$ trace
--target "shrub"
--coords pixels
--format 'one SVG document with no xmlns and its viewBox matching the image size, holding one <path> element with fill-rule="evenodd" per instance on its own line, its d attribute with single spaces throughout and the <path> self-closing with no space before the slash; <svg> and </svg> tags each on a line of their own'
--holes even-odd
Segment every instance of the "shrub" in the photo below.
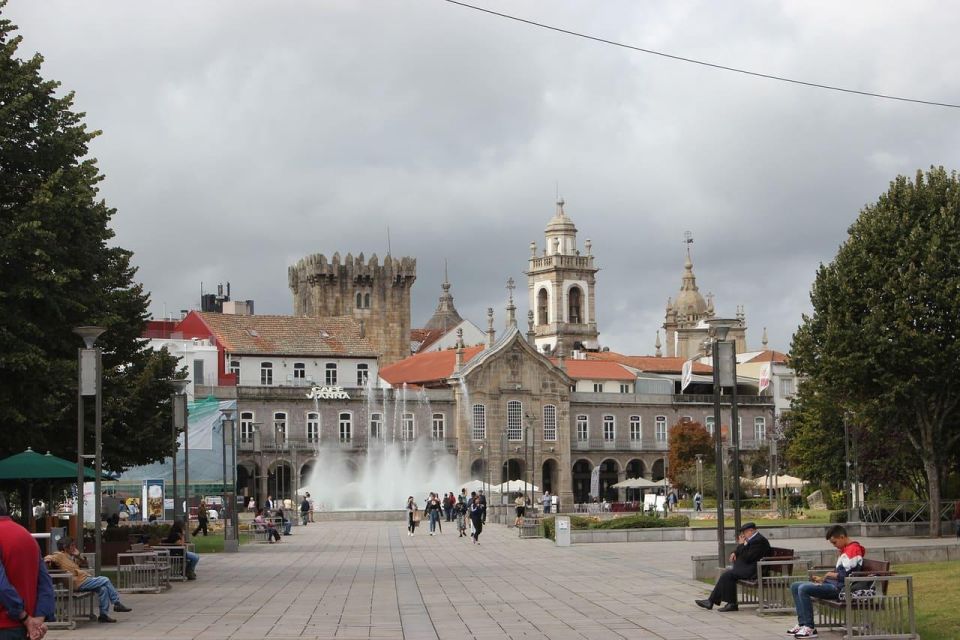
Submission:
<svg viewBox="0 0 960 640">
<path fill-rule="evenodd" d="M 829 512 L 829 522 L 843 524 L 847 522 L 848 514 L 846 510 L 834 510 Z"/>
<path fill-rule="evenodd" d="M 140 524 L 124 526 L 109 527 L 103 531 L 102 540 L 110 542 L 125 542 L 129 540 L 131 536 L 138 536 L 145 542 L 154 538 L 162 539 L 166 537 L 170 529 L 170 525 L 166 524 Z"/>
<path fill-rule="evenodd" d="M 633 529 L 650 528 L 683 527 L 689 526 L 689 518 L 681 515 L 676 515 L 666 518 L 662 518 L 646 515 L 637 514 L 637 515 L 626 516 L 595 523 L 588 528 L 593 529 Z"/>
</svg>

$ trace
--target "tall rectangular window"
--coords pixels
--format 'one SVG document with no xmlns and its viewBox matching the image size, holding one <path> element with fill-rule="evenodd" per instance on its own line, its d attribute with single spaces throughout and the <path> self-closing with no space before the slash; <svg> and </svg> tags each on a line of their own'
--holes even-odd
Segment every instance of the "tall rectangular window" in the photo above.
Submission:
<svg viewBox="0 0 960 640">
<path fill-rule="evenodd" d="M 588 417 L 585 415 L 578 415 L 576 419 L 576 436 L 578 442 L 587 442 L 589 435 L 589 426 Z"/>
<path fill-rule="evenodd" d="M 229 373 L 235 375 L 236 382 L 237 386 L 241 384 L 240 371 L 240 360 L 231 360 L 229 364 Z"/>
<path fill-rule="evenodd" d="M 764 442 L 766 439 L 766 423 L 764 417 L 755 417 L 754 432 L 754 439 L 758 444 Z"/>
<path fill-rule="evenodd" d="M 605 442 L 613 442 L 615 439 L 615 419 L 613 415 L 603 415 L 603 438 Z"/>
<path fill-rule="evenodd" d="M 328 386 L 336 386 L 338 378 L 337 371 L 337 363 L 327 363 L 325 366 L 325 384 Z"/>
<path fill-rule="evenodd" d="M 338 417 L 339 427 L 339 439 L 341 443 L 349 443 L 352 439 L 352 415 L 348 412 L 341 412 Z"/>
<path fill-rule="evenodd" d="M 286 443 L 287 433 L 287 414 L 284 412 L 276 412 L 274 415 L 274 428 L 275 440 L 278 445 L 283 445 Z"/>
<path fill-rule="evenodd" d="M 252 443 L 254 438 L 254 412 L 242 412 L 240 415 L 240 443 Z"/>
<path fill-rule="evenodd" d="M 432 438 L 435 440 L 443 440 L 445 436 L 445 416 L 441 413 L 434 413 L 432 417 Z"/>
<path fill-rule="evenodd" d="M 358 387 L 364 387 L 366 386 L 369 374 L 369 369 L 368 364 L 362 363 L 357 365 L 357 370 L 356 383 Z"/>
<path fill-rule="evenodd" d="M 408 441 L 414 440 L 415 436 L 415 422 L 413 413 L 404 413 L 402 416 L 402 439 Z"/>
<path fill-rule="evenodd" d="M 193 380 L 195 385 L 197 384 L 201 385 L 206 384 L 205 380 L 204 371 L 204 361 L 201 359 L 194 359 L 193 364 L 194 365 Z"/>
<path fill-rule="evenodd" d="M 667 420 L 665 416 L 656 416 L 655 421 L 655 438 L 656 442 L 665 443 L 667 440 Z"/>
<path fill-rule="evenodd" d="M 507 403 L 507 436 L 509 441 L 520 441 L 523 439 L 522 410 L 522 405 L 520 401 L 512 400 Z"/>
<path fill-rule="evenodd" d="M 714 416 L 707 416 L 705 419 L 705 426 L 708 432 L 712 437 L 714 434 L 715 424 L 715 420 Z"/>
<path fill-rule="evenodd" d="M 790 377 L 780 378 L 781 396 L 788 398 L 794 395 L 795 391 L 795 387 L 794 378 Z"/>
<path fill-rule="evenodd" d="M 477 441 L 485 440 L 486 436 L 486 420 L 485 405 L 479 404 L 475 404 L 472 408 L 472 440 Z"/>
<path fill-rule="evenodd" d="M 370 417 L 370 440 L 378 440 L 383 438 L 383 418 L 381 413 L 372 413 Z"/>
<path fill-rule="evenodd" d="M 306 424 L 307 438 L 308 443 L 312 444 L 316 444 L 320 442 L 320 420 L 319 413 L 311 412 L 307 414 Z"/>
<path fill-rule="evenodd" d="M 637 415 L 629 417 L 630 433 L 630 438 L 631 442 L 639 442 L 642 440 L 641 417 Z"/>
<path fill-rule="evenodd" d="M 269 386 L 273 384 L 273 368 L 271 362 L 261 362 L 260 368 L 261 378 L 261 385 Z"/>
<path fill-rule="evenodd" d="M 557 441 L 557 421 L 556 406 L 552 405 L 545 405 L 543 408 L 543 439 L 546 441 Z"/>
<path fill-rule="evenodd" d="M 306 379 L 305 372 L 305 363 L 298 362 L 293 364 L 293 377 L 295 381 L 302 381 Z"/>
<path fill-rule="evenodd" d="M 597 383 L 593 383 L 593 390 L 595 393 L 599 393 L 603 392 L 603 384 L 604 383 L 601 382 Z"/>
<path fill-rule="evenodd" d="M 627 394 L 631 392 L 631 385 L 628 383 L 622 383 L 618 386 L 620 386 L 620 393 L 625 394 Z"/>
</svg>

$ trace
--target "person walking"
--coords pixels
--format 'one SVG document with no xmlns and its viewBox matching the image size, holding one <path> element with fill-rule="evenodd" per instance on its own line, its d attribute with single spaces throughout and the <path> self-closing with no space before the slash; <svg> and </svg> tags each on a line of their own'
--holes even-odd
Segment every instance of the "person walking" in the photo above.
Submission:
<svg viewBox="0 0 960 640">
<path fill-rule="evenodd" d="M 468 510 L 466 502 L 462 498 L 458 498 L 456 505 L 454 507 L 454 511 L 459 537 L 466 537 L 466 522 L 468 515 Z"/>
<path fill-rule="evenodd" d="M 474 544 L 478 544 L 479 542 L 478 538 L 482 531 L 483 525 L 484 510 L 480 500 L 480 495 L 474 498 L 473 502 L 470 506 L 470 517 L 473 527 L 472 539 Z"/>
<path fill-rule="evenodd" d="M 552 501 L 551 496 L 549 490 L 543 492 L 542 501 L 543 513 L 547 514 L 551 513 L 551 507 Z"/>
<path fill-rule="evenodd" d="M 417 525 L 420 519 L 418 506 L 413 496 L 409 496 L 406 507 L 408 514 L 408 536 L 413 536 Z"/>
<path fill-rule="evenodd" d="M 487 500 L 486 496 L 484 494 L 483 490 L 479 490 L 479 502 L 482 508 L 482 521 L 485 525 L 486 520 Z"/>
<path fill-rule="evenodd" d="M 522 524 L 525 513 L 525 508 L 526 502 L 523 494 L 517 493 L 515 500 L 515 513 L 516 513 L 514 525 L 515 528 L 519 528 Z"/>
<path fill-rule="evenodd" d="M 701 494 L 699 491 L 695 494 L 694 498 L 695 512 L 702 512 L 702 505 L 703 499 Z"/>
<path fill-rule="evenodd" d="M 191 535 L 196 537 L 201 530 L 202 530 L 204 537 L 208 536 L 208 509 L 205 501 L 201 501 L 198 510 L 198 524 Z"/>
<path fill-rule="evenodd" d="M 309 493 L 303 497 L 301 502 L 300 507 L 301 522 L 303 526 L 306 526 L 308 522 L 308 517 L 311 511 L 309 502 L 308 497 Z"/>
<path fill-rule="evenodd" d="M 38 544 L 24 528 L 9 517 L 5 495 L 0 492 L 0 638 L 41 640 L 47 632 L 46 619 L 53 620 L 55 612 L 55 601 L 53 584 L 40 553 Z"/>
</svg>

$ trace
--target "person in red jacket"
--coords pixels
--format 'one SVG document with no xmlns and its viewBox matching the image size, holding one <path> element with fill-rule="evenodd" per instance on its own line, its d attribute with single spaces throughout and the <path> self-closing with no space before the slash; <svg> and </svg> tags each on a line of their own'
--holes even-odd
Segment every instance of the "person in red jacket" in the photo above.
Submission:
<svg viewBox="0 0 960 640">
<path fill-rule="evenodd" d="M 791 585 L 791 590 L 798 616 L 798 624 L 786 632 L 799 639 L 819 637 L 814 624 L 811 598 L 838 599 L 843 589 L 845 577 L 862 567 L 866 551 L 860 543 L 850 539 L 845 528 L 840 525 L 834 525 L 827 530 L 826 538 L 839 552 L 835 570 L 827 573 L 822 577 L 815 576 L 811 582 L 796 582 Z"/>
<path fill-rule="evenodd" d="M 0 492 L 0 640 L 40 640 L 47 632 L 45 621 L 53 621 L 55 609 L 53 585 L 42 558 L 38 544 L 24 528 L 9 517 L 5 495 Z"/>
</svg>

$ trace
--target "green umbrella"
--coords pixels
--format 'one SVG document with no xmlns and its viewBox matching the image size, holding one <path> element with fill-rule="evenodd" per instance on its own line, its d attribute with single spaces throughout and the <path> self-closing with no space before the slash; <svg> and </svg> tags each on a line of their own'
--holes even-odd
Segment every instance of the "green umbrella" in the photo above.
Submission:
<svg viewBox="0 0 960 640">
<path fill-rule="evenodd" d="M 77 464 L 50 454 L 42 455 L 29 449 L 25 451 L 0 460 L 0 480 L 12 480 L 77 479 Z M 94 480 L 96 476 L 94 470 L 84 467 L 85 479 Z M 105 480 L 110 478 L 104 474 Z"/>
</svg>

